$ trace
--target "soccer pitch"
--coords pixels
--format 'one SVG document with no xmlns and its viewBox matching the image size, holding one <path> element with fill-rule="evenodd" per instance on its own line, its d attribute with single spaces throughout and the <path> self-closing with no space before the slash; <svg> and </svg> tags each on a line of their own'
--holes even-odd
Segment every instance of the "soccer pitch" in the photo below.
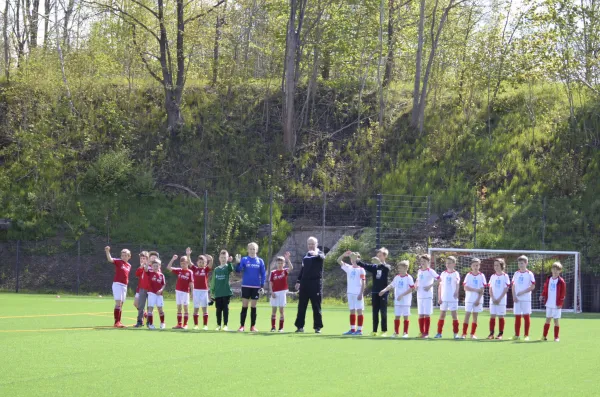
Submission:
<svg viewBox="0 0 600 397">
<path fill-rule="evenodd" d="M 348 312 L 344 306 L 325 306 L 323 313 L 325 327 L 321 336 L 311 332 L 312 312 L 308 309 L 306 334 L 293 334 L 296 302 L 290 302 L 286 310 L 286 334 L 270 334 L 270 307 L 264 303 L 259 306 L 257 326 L 261 332 L 257 334 L 207 331 L 172 331 L 176 313 L 174 300 L 165 302 L 167 330 L 113 329 L 113 301 L 109 298 L 0 294 L 0 353 L 1 361 L 0 392 L 5 396 L 61 395 L 66 396 L 144 395 L 149 396 L 201 395 L 228 396 L 299 396 L 396 395 L 419 396 L 503 396 L 507 394 L 559 396 L 600 395 L 597 378 L 600 371 L 600 315 L 565 315 L 561 322 L 561 342 L 540 342 L 543 319 L 534 314 L 530 342 L 487 341 L 488 315 L 481 316 L 477 340 L 451 340 L 451 322 L 446 322 L 444 340 L 395 339 L 376 337 L 345 337 L 340 334 L 348 329 Z M 123 323 L 130 325 L 136 321 L 131 299 L 124 304 Z M 240 303 L 232 303 L 229 327 L 234 330 L 238 328 Z M 409 334 L 414 337 L 418 332 L 416 309 L 412 308 Z M 506 338 L 512 337 L 514 318 L 507 315 Z M 216 328 L 214 307 L 209 308 L 209 328 Z M 366 335 L 371 331 L 371 315 L 368 307 L 365 318 Z M 393 332 L 393 309 L 388 310 L 388 325 Z M 432 318 L 432 330 L 437 323 L 437 312 Z"/>
</svg>

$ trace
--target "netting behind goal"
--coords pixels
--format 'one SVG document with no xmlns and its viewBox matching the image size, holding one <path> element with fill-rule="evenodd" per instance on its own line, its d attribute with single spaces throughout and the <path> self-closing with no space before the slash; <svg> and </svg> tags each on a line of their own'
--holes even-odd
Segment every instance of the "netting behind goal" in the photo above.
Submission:
<svg viewBox="0 0 600 397">
<path fill-rule="evenodd" d="M 432 266 L 439 274 L 445 269 L 445 258 L 451 255 L 457 258 L 457 269 L 461 275 L 461 285 L 466 274 L 471 271 L 470 264 L 472 258 L 477 257 L 482 261 L 480 270 L 485 276 L 488 281 L 494 272 L 494 259 L 503 258 L 506 263 L 506 272 L 511 278 L 518 269 L 517 257 L 525 254 L 529 260 L 528 269 L 534 273 L 536 281 L 536 287 L 532 294 L 532 310 L 546 310 L 539 299 L 541 295 L 545 281 L 551 274 L 551 264 L 558 261 L 563 265 L 562 275 L 567 285 L 567 290 L 563 308 L 564 311 L 581 312 L 581 289 L 580 268 L 579 264 L 580 258 L 579 252 L 559 251 L 531 251 L 501 250 L 442 248 L 431 248 L 427 251 L 431 254 Z M 486 287 L 484 298 L 484 307 L 489 308 L 489 292 Z M 507 307 L 513 308 L 512 293 L 509 289 Z M 461 287 L 459 298 L 459 303 L 464 306 L 464 291 Z"/>
</svg>

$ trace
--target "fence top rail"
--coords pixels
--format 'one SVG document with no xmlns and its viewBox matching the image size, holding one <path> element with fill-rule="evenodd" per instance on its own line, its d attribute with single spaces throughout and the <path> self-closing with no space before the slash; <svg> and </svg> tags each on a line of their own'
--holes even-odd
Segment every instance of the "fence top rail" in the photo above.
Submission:
<svg viewBox="0 0 600 397">
<path fill-rule="evenodd" d="M 424 196 L 406 195 L 402 195 L 384 194 L 378 194 L 379 196 L 386 197 L 391 197 L 414 198 L 427 198 L 430 196 Z"/>
<path fill-rule="evenodd" d="M 471 249 L 455 248 L 449 247 L 447 248 L 428 248 L 428 252 L 440 252 L 444 251 L 457 252 L 471 252 L 494 253 L 509 253 L 536 254 L 548 254 L 571 255 L 578 255 L 581 253 L 578 251 L 560 251 L 538 250 L 526 250 L 488 249 Z"/>
</svg>

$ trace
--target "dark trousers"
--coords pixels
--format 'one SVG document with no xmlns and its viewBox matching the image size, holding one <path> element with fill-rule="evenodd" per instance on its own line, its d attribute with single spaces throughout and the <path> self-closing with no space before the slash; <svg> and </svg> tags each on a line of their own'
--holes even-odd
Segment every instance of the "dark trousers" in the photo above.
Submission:
<svg viewBox="0 0 600 397">
<path fill-rule="evenodd" d="M 295 323 L 296 328 L 304 328 L 306 312 L 308 305 L 309 300 L 311 303 L 313 314 L 313 328 L 317 329 L 323 328 L 321 308 L 322 295 L 321 292 L 321 285 L 320 280 L 318 280 L 305 283 L 300 286 L 297 316 Z"/>
<path fill-rule="evenodd" d="M 230 297 L 228 295 L 224 297 L 217 297 L 215 300 L 216 311 L 217 321 L 218 326 L 221 326 L 221 322 L 223 318 L 223 326 L 227 326 L 228 322 L 229 308 Z"/>
<path fill-rule="evenodd" d="M 147 290 L 139 288 L 139 292 L 138 305 L 138 310 L 137 323 L 142 323 L 143 321 L 143 316 L 145 309 L 147 301 Z"/>
<path fill-rule="evenodd" d="M 379 315 L 381 312 L 381 326 L 382 332 L 387 332 L 387 313 L 388 297 L 389 293 L 387 291 L 382 297 L 377 293 L 372 293 L 372 302 L 373 324 L 373 332 L 377 332 L 379 323 Z"/>
</svg>

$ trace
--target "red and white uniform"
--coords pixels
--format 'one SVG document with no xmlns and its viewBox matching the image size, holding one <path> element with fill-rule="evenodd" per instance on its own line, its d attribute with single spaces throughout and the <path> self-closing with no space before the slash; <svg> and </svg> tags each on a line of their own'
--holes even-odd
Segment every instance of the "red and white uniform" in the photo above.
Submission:
<svg viewBox="0 0 600 397">
<path fill-rule="evenodd" d="M 479 313 L 483 311 L 483 292 L 480 296 L 478 293 L 470 291 L 466 291 L 465 296 L 465 311 Z M 480 272 L 475 276 L 471 271 L 466 276 L 463 283 L 464 286 L 472 288 L 477 289 L 485 288 L 486 284 L 486 279 L 484 274 Z M 479 304 L 476 304 L 478 300 Z"/>
<path fill-rule="evenodd" d="M 556 278 L 551 277 L 546 281 L 542 295 L 545 299 L 546 311 L 546 318 L 560 319 L 562 314 L 562 308 L 566 292 L 566 283 L 560 276 Z"/>
<path fill-rule="evenodd" d="M 176 290 L 176 305 L 189 305 L 189 290 L 191 285 L 193 285 L 193 272 L 189 269 L 175 268 L 171 268 L 171 272 L 177 275 Z"/>
<path fill-rule="evenodd" d="M 424 269 L 426 270 L 419 269 L 417 276 L 418 285 L 417 286 L 417 294 L 418 314 L 430 316 L 433 312 L 433 283 L 441 277 L 431 268 Z M 430 287 L 429 290 L 425 290 L 426 287 Z"/>
<path fill-rule="evenodd" d="M 514 292 L 517 297 L 517 302 L 514 303 L 514 315 L 527 315 L 531 314 L 531 298 L 532 294 L 531 291 L 525 293 L 519 296 L 519 293 L 525 290 L 535 284 L 535 278 L 533 273 L 528 270 L 522 271 L 518 270 L 513 276 L 512 284 Z"/>
<path fill-rule="evenodd" d="M 113 258 L 112 260 L 115 267 L 115 274 L 112 285 L 113 295 L 115 301 L 120 301 L 124 302 L 126 298 L 129 275 L 131 269 L 131 265 L 129 263 L 122 260 Z"/>
<path fill-rule="evenodd" d="M 165 278 L 163 274 L 158 272 L 152 272 L 148 271 L 146 274 L 148 277 L 149 288 L 148 293 L 148 307 L 162 307 L 164 303 L 163 298 L 163 290 L 166 284 Z"/>
<path fill-rule="evenodd" d="M 488 286 L 489 286 L 490 300 L 490 314 L 493 315 L 504 316 L 506 313 L 507 297 L 507 293 L 500 301 L 498 305 L 494 304 L 494 299 L 498 299 L 502 294 L 505 288 L 510 287 L 511 282 L 509 277 L 504 271 L 501 275 L 493 274 L 490 278 Z"/>
<path fill-rule="evenodd" d="M 364 298 L 358 299 L 359 294 L 361 293 L 362 283 L 366 278 L 366 272 L 364 268 L 358 267 L 354 267 L 345 263 L 340 267 L 346 272 L 347 276 L 347 292 L 348 302 L 350 310 L 364 310 Z"/>
<path fill-rule="evenodd" d="M 271 296 L 270 303 L 272 307 L 285 307 L 287 303 L 286 297 L 288 290 L 288 280 L 289 270 L 285 268 L 281 270 L 277 269 L 272 271 L 269 278 L 273 295 L 276 297 Z"/>
<path fill-rule="evenodd" d="M 459 273 L 455 270 L 451 271 L 446 270 L 440 275 L 441 295 L 441 299 L 442 303 L 439 310 L 446 311 L 456 311 L 458 308 L 458 290 L 460 283 L 460 277 Z"/>
<path fill-rule="evenodd" d="M 410 316 L 410 308 L 412 301 L 412 293 L 402 296 L 398 301 L 398 297 L 410 290 L 414 289 L 415 286 L 414 281 L 411 275 L 406 274 L 405 276 L 399 275 L 395 276 L 392 282 L 394 286 L 394 308 L 396 316 Z"/>
<path fill-rule="evenodd" d="M 147 271 L 144 270 L 143 266 L 141 266 L 136 270 L 135 274 L 138 279 L 138 285 L 136 289 L 136 299 L 139 295 L 139 290 L 142 289 L 149 291 L 149 280 L 148 282 L 149 277 L 146 272 L 153 272 L 152 268 L 150 267 L 149 266 Z"/>
<path fill-rule="evenodd" d="M 189 268 L 192 270 L 194 278 L 194 283 L 193 300 L 194 308 L 207 307 L 209 302 L 208 287 L 208 281 L 211 270 L 208 266 L 202 267 L 203 268 L 194 265 Z"/>
</svg>

